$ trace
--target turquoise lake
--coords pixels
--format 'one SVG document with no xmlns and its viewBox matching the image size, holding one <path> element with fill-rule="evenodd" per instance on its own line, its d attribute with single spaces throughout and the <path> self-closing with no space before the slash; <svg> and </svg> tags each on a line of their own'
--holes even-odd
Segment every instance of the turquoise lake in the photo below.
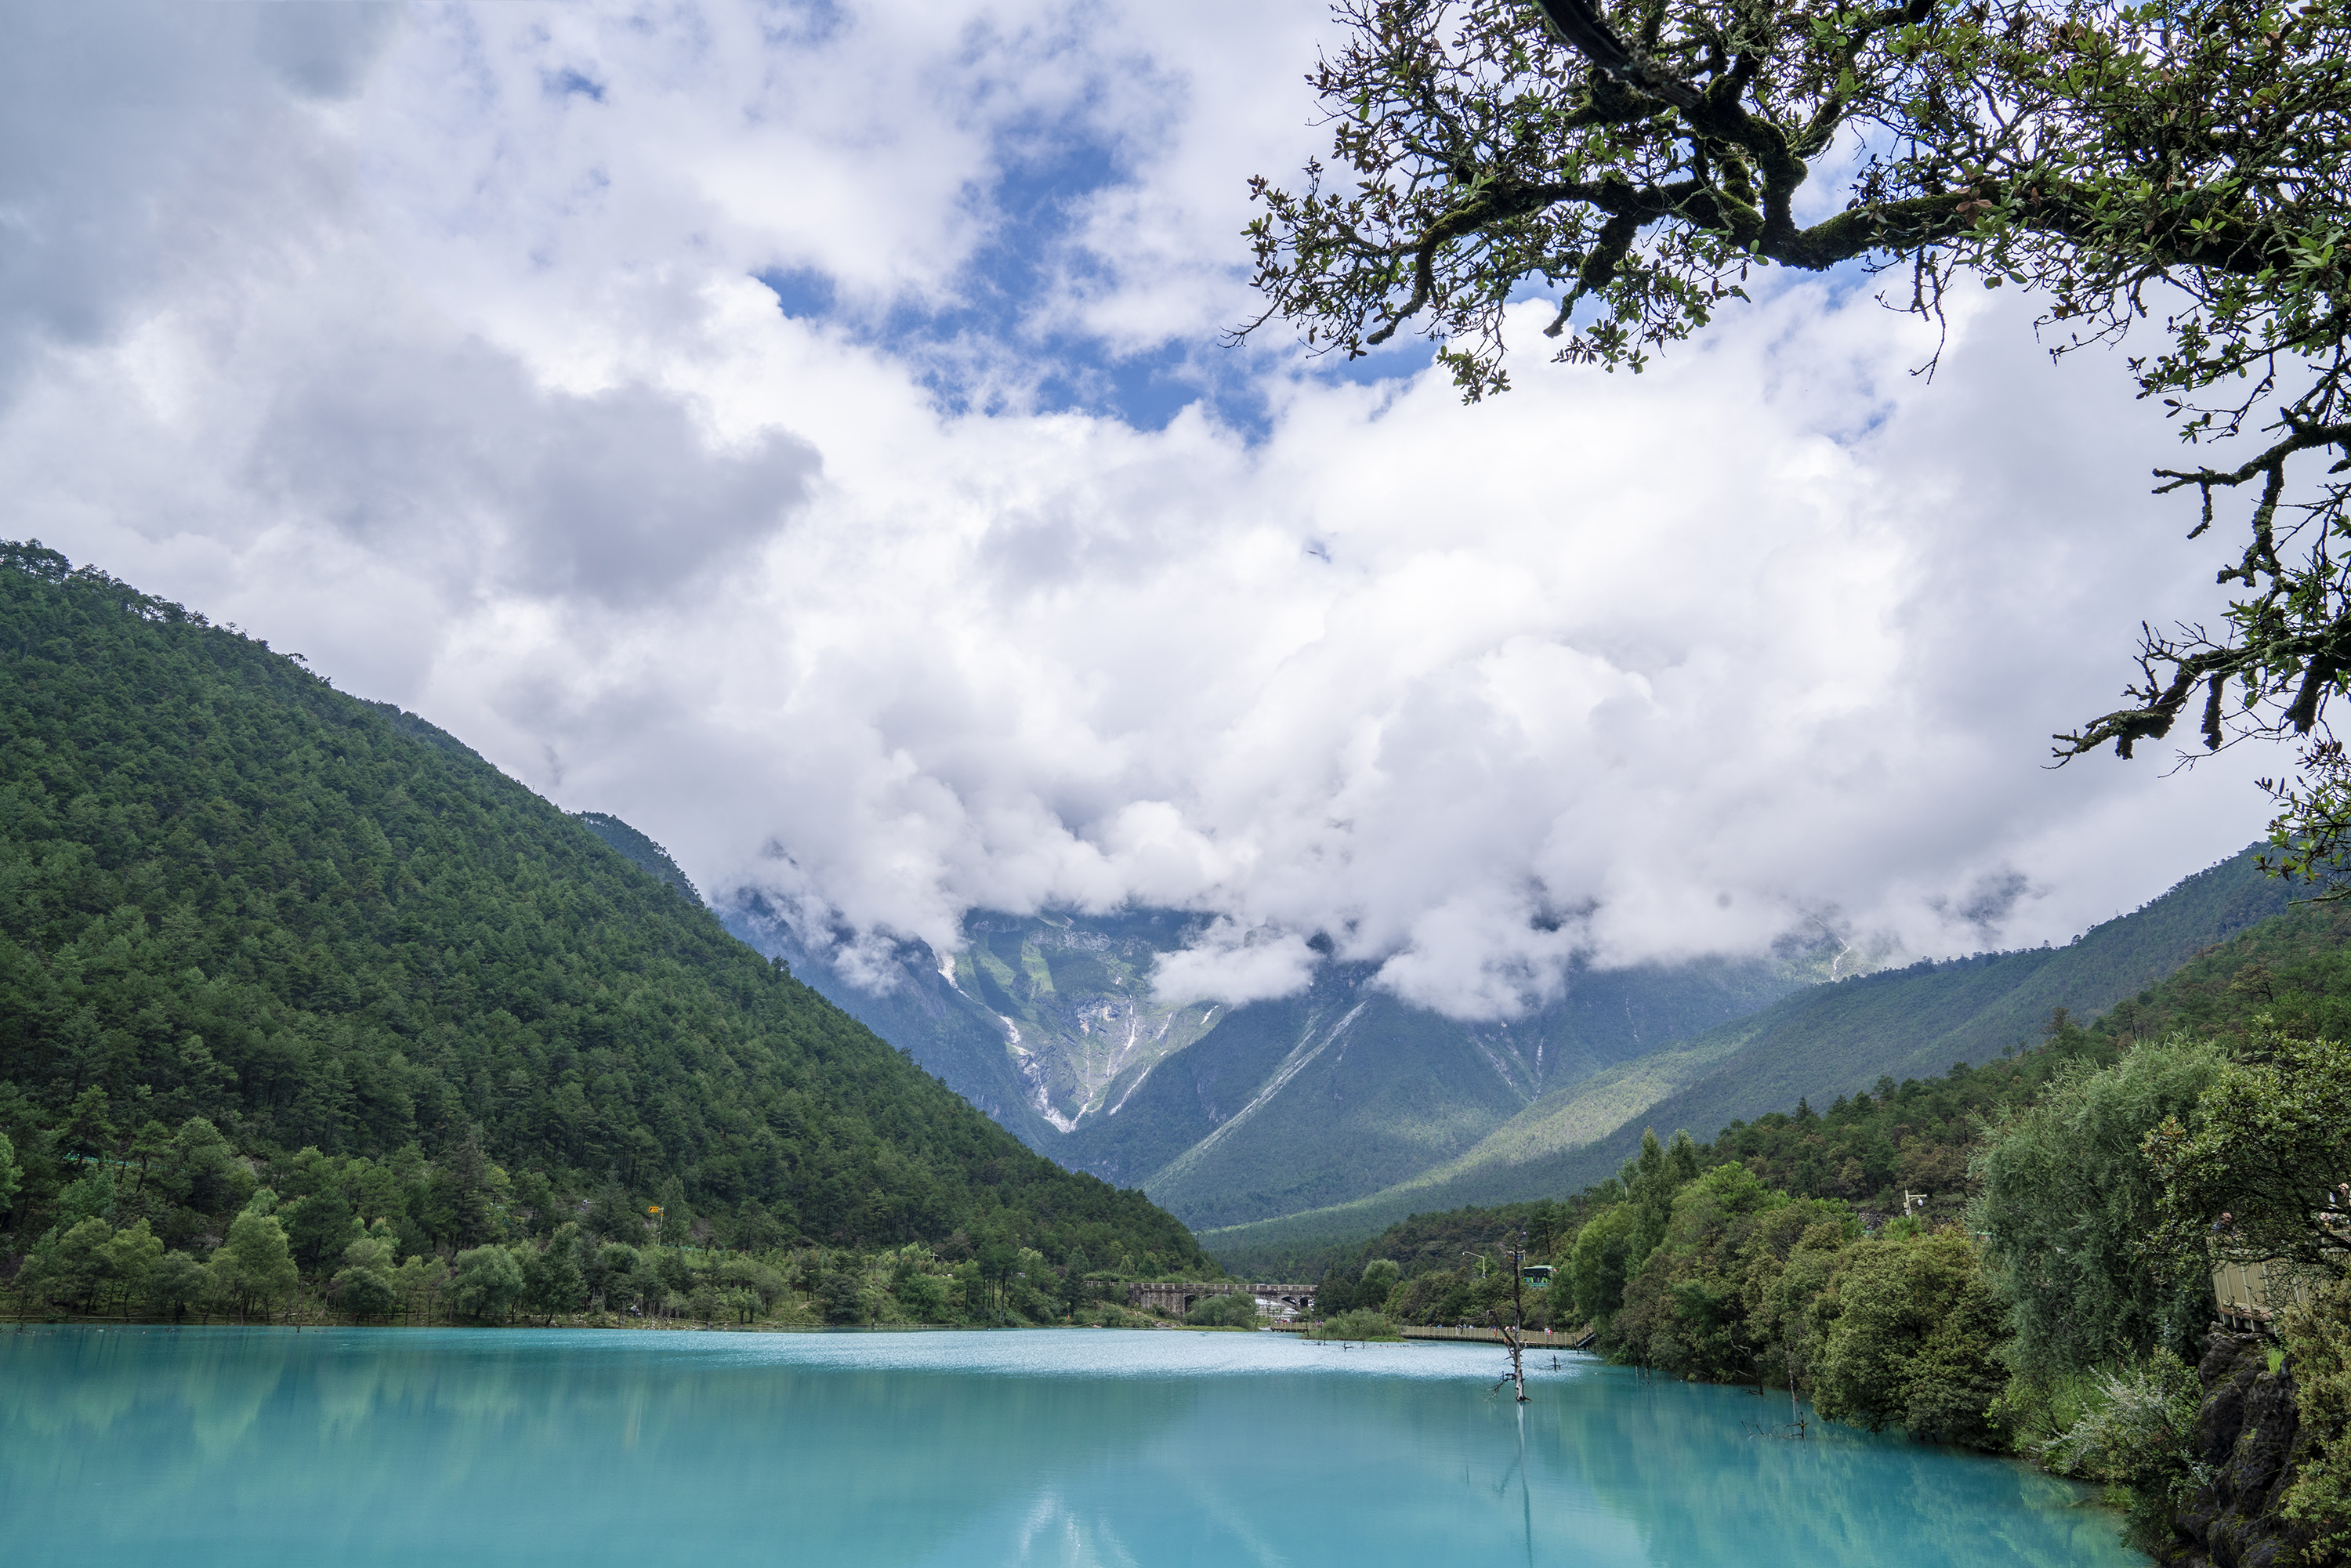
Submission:
<svg viewBox="0 0 2351 1568">
<path fill-rule="evenodd" d="M 1341 1350 L 1267 1333 L 1067 1332 L 778 1334 L 614 1332 L 165 1329 L 0 1333 L 0 1517 L 10 1565 L 584 1563 L 588 1564 L 1131 1565 L 1734 1565 L 1743 1568 L 2145 1563 L 2074 1489 L 2013 1464 L 1828 1427 L 1801 1443 L 1750 1434 L 1788 1409 L 1739 1390 L 1661 1383 L 1580 1357 L 1541 1358 L 1524 1408 L 1488 1392 L 1503 1362 L 1496 1348 L 1434 1343 Z"/>
</svg>

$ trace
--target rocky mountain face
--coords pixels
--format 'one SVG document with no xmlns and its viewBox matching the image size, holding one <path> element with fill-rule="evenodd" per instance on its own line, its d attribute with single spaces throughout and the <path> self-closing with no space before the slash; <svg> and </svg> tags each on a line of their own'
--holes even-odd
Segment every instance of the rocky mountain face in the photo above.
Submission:
<svg viewBox="0 0 2351 1568">
<path fill-rule="evenodd" d="M 1159 1002 L 1149 985 L 1157 958 L 1194 940 L 1206 917 L 1162 909 L 1104 915 L 972 913 L 956 954 L 904 943 L 877 967 L 862 955 L 855 973 L 821 934 L 813 940 L 756 898 L 728 911 L 727 925 L 913 1057 L 1036 1148 L 1069 1166 L 1145 1190 L 1194 1225 L 1227 1225 L 1329 1205 L 1379 1190 L 1458 1156 L 1541 1097 L 1669 1042 L 1750 1014 L 1852 961 L 1834 943 L 1770 957 L 1578 974 L 1552 1006 L 1510 1023 L 1463 1023 L 1411 1005 L 1375 986 L 1374 965 L 1326 963 L 1306 993 L 1243 1006 Z"/>
<path fill-rule="evenodd" d="M 2213 943 L 2275 914 L 2289 895 L 2245 852 L 2064 946 L 1877 969 L 1833 940 L 1765 957 L 1576 973 L 1552 1006 L 1510 1022 L 1464 1023 L 1411 1005 L 1375 984 L 1374 966 L 1325 962 L 1306 992 L 1240 1007 L 1161 1004 L 1150 991 L 1153 966 L 1197 936 L 1204 917 L 1159 909 L 1105 915 L 972 914 L 953 956 L 911 942 L 851 973 L 827 933 L 811 941 L 756 901 L 729 910 L 726 924 L 1057 1162 L 1145 1192 L 1223 1247 L 1369 1234 L 1409 1213 L 1570 1192 L 1612 1172 L 1650 1124 L 1709 1136 L 1731 1120 L 1863 1088 L 1881 1075 L 1928 1076 L 2035 1037 L 2055 1006 L 2089 1017 L 2133 996 Z"/>
<path fill-rule="evenodd" d="M 786 962 L 831 999 L 900 1048 L 1033 1147 L 1061 1158 L 1060 1142 L 1086 1121 L 1107 1114 L 1165 1057 L 1192 1043 L 1225 1015 L 1215 1005 L 1162 1006 L 1150 995 L 1149 976 L 1159 953 L 1181 947 L 1200 924 L 1198 917 L 1161 911 L 1089 919 L 1062 916 L 1018 917 L 977 912 L 967 919 L 965 950 L 945 956 L 921 942 L 905 942 L 878 957 L 862 954 L 853 967 L 834 947 L 817 947 L 757 896 L 735 903 L 723 916 L 729 929 L 759 950 Z"/>
<path fill-rule="evenodd" d="M 939 960 L 937 972 L 951 990 L 985 1009 L 1004 1030 L 1004 1044 L 1038 1117 L 1063 1134 L 1116 1113 L 1161 1061 L 1200 1040 L 1227 1010 L 1211 1002 L 1167 1006 L 1155 999 L 1149 980 L 1157 957 L 1189 936 L 1195 921 L 1147 912 L 1140 915 L 1085 920 L 1067 915 L 1028 918 L 978 913 L 966 922 L 967 948 Z"/>
</svg>

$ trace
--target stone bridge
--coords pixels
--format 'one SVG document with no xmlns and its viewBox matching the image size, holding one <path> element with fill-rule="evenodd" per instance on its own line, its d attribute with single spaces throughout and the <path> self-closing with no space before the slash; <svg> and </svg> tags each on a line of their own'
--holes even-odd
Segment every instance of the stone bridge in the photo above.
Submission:
<svg viewBox="0 0 2351 1568">
<path fill-rule="evenodd" d="M 1129 1304 L 1146 1310 L 1156 1308 L 1178 1317 L 1186 1315 L 1201 1300 L 1217 1295 L 1247 1294 L 1302 1313 L 1311 1306 L 1314 1288 L 1311 1284 L 1226 1281 L 1202 1282 L 1141 1282 L 1129 1285 Z"/>
</svg>

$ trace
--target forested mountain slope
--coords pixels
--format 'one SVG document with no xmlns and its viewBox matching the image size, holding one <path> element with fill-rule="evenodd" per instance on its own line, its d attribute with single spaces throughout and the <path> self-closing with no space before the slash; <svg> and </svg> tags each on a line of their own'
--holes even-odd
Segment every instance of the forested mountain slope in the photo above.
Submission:
<svg viewBox="0 0 2351 1568">
<path fill-rule="evenodd" d="M 2277 1027 L 2294 1034 L 2335 1040 L 2351 1039 L 2351 904 L 2328 902 L 2297 905 L 2280 916 L 2256 925 L 2194 957 L 2161 982 L 2117 1004 L 2090 1026 L 2092 1033 L 2128 1041 L 2153 1039 L 2179 1030 L 2234 1044 L 2256 1015 L 2268 1014 Z"/>
<path fill-rule="evenodd" d="M 757 1246 L 803 1238 L 848 1245 L 979 1236 L 1178 1270 L 1203 1266 L 1190 1235 L 1146 1200 L 1036 1156 L 939 1082 L 600 838 L 421 720 L 346 696 L 265 646 L 34 546 L 0 545 L 0 1123 L 27 1173 L 16 1225 L 40 1225 L 67 1159 L 127 1156 L 192 1116 L 210 1119 L 239 1150 L 276 1156 L 309 1145 L 409 1171 L 475 1148 L 513 1173 L 497 1200 L 569 1208 L 592 1191 L 651 1194 L 673 1179 L 728 1237 Z M 111 1112 L 74 1120 L 95 1089 Z"/>
<path fill-rule="evenodd" d="M 1632 1118 L 1606 1139 L 1566 1159 L 1555 1184 L 1575 1188 L 1610 1173 L 1638 1145 L 1640 1126 L 1687 1127 L 1700 1138 L 1731 1122 L 1811 1097 L 1823 1101 L 1864 1088 L 1881 1077 L 1926 1078 L 1946 1071 L 1957 1061 L 1980 1062 L 2035 1040 L 2054 1009 L 2092 1017 L 2163 979 L 2199 952 L 2284 910 L 2294 894 L 2290 884 L 2262 874 L 2252 848 L 2189 878 L 2137 911 L 2095 927 L 2067 946 L 1990 955 L 1892 970 L 1800 993 L 1774 1008 L 1751 1038 L 1711 1072 Z"/>
<path fill-rule="evenodd" d="M 1833 943 L 1750 960 L 1713 960 L 1570 975 L 1565 996 L 1535 1014 L 1508 1024 L 1466 1024 L 1406 1003 L 1372 985 L 1375 965 L 1325 963 L 1307 993 L 1239 1007 L 1158 1002 L 1149 985 L 1156 956 L 1186 945 L 1204 917 L 1165 909 L 1020 916 L 979 910 L 965 921 L 965 948 L 946 961 L 922 943 L 904 943 L 886 965 L 887 987 L 858 983 L 823 959 L 771 908 L 753 898 L 729 909 L 728 928 L 776 956 L 1038 1148 L 1068 1166 L 1144 1188 L 1193 1225 L 1227 1224 L 1338 1202 L 1375 1191 L 1457 1157 L 1541 1096 L 1678 1038 L 1748 1014 L 1815 978 L 1842 956 Z"/>
<path fill-rule="evenodd" d="M 2293 894 L 2286 884 L 2261 874 L 2252 848 L 2188 879 L 2139 910 L 2099 925 L 2068 946 L 1931 961 L 1805 988 L 1756 1012 L 1541 1098 L 1458 1157 L 1404 1184 L 1329 1209 L 1218 1231 L 1205 1239 L 1222 1257 L 1309 1248 L 1374 1232 L 1411 1214 L 1553 1197 L 1603 1179 L 1633 1154 L 1646 1127 L 1707 1138 L 1733 1121 L 1813 1099 L 1823 1103 L 1886 1078 L 1936 1077 L 1959 1061 L 1984 1061 L 2037 1038 L 2054 1008 L 2090 1017 L 2152 985 L 2204 949 L 2278 914 Z"/>
<path fill-rule="evenodd" d="M 2180 1032 L 2231 1043 L 2262 1014 L 2288 1034 L 2342 1040 L 2351 1030 L 2351 906 L 2334 903 L 2294 906 L 2215 946 L 2094 1020 L 2052 1015 L 2025 1050 L 2011 1057 L 1899 1082 L 1882 1081 L 1817 1107 L 1802 1100 L 1724 1127 L 1698 1156 L 1701 1167 L 1742 1163 L 1769 1186 L 1800 1197 L 1841 1199 L 1880 1213 L 1896 1211 L 1904 1191 L 1925 1193 L 1930 1219 L 1956 1218 L 1964 1207 L 1969 1156 L 1986 1124 L 2032 1103 L 2068 1062 L 2104 1067 L 2137 1042 Z M 1417 1213 L 1362 1241 L 1233 1249 L 1224 1258 L 1228 1267 L 1291 1278 L 1353 1280 L 1368 1260 L 1392 1259 L 1405 1280 L 1458 1269 L 1465 1249 L 1494 1254 L 1522 1228 L 1530 1229 L 1536 1257 L 1556 1256 L 1597 1200 L 1605 1200 L 1614 1184 L 1604 1180 L 1583 1191 L 1531 1201 Z"/>
<path fill-rule="evenodd" d="M 574 818 L 630 862 L 670 886 L 672 890 L 697 907 L 706 907 L 700 892 L 660 844 L 617 817 L 605 813 L 585 810 L 574 813 Z"/>
</svg>

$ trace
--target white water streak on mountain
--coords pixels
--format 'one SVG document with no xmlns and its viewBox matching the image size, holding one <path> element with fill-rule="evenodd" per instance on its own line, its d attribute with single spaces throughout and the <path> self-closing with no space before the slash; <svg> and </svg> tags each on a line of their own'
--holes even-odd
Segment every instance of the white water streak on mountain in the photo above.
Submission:
<svg viewBox="0 0 2351 1568">
<path fill-rule="evenodd" d="M 1343 1040 L 1368 1004 L 1359 1001 L 1325 1030 L 1319 1029 L 1320 1019 L 1302 1034 L 1299 1043 L 1248 1103 L 1165 1169 L 1165 1176 L 1176 1177 L 1241 1127 L 1330 1048 Z"/>
</svg>

